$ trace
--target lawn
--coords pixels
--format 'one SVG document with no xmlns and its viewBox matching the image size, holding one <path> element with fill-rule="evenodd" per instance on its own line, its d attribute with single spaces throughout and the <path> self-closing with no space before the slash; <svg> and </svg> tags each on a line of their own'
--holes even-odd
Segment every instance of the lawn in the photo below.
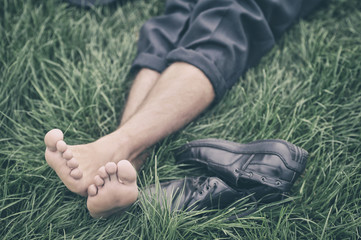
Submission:
<svg viewBox="0 0 361 240">
<path fill-rule="evenodd" d="M 64 131 L 67 144 L 78 144 L 93 141 L 117 128 L 131 81 L 128 72 L 135 54 L 138 32 L 143 23 L 151 17 L 162 13 L 164 0 L 136 0 L 94 9 L 83 9 L 71 6 L 60 0 L 36 1 L 0 0 L 0 222 L 0 239 L 242 239 L 361 239 L 361 4 L 360 0 L 330 0 L 329 4 L 293 26 L 278 42 L 277 46 L 263 58 L 258 66 L 249 70 L 222 100 L 186 127 L 157 144 L 138 177 L 140 189 L 155 182 L 204 173 L 197 170 L 184 170 L 176 167 L 173 151 L 188 141 L 204 138 L 219 138 L 244 143 L 259 139 L 285 139 L 307 150 L 310 154 L 305 172 L 297 181 L 285 202 L 263 206 L 249 216 L 229 221 L 228 216 L 246 211 L 242 202 L 223 210 L 208 212 L 170 212 L 151 201 L 140 200 L 128 211 L 119 216 L 97 220 L 91 218 L 86 209 L 86 199 L 69 192 L 45 161 L 43 137 L 48 130 L 58 127 Z"/>
</svg>

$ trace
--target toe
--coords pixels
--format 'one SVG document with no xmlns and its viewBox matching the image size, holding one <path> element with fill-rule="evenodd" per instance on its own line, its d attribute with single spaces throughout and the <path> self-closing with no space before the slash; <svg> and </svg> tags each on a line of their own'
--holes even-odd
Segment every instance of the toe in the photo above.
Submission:
<svg viewBox="0 0 361 240">
<path fill-rule="evenodd" d="M 60 152 L 65 152 L 67 150 L 67 146 L 65 142 L 63 140 L 59 140 L 56 144 L 56 149 Z"/>
<path fill-rule="evenodd" d="M 105 165 L 105 169 L 108 174 L 112 174 L 116 173 L 117 169 L 117 165 L 113 162 L 109 162 Z"/>
<path fill-rule="evenodd" d="M 87 190 L 88 194 L 88 196 L 93 196 L 97 195 L 98 190 L 96 186 L 93 184 L 91 184 L 88 188 Z"/>
<path fill-rule="evenodd" d="M 136 170 L 128 160 L 121 160 L 123 161 L 119 161 L 117 165 L 118 169 L 117 174 L 120 181 L 124 181 L 130 183 L 134 183 L 136 180 Z"/>
<path fill-rule="evenodd" d="M 79 179 L 83 176 L 82 171 L 78 168 L 74 168 L 76 169 L 72 169 L 70 173 L 70 177 L 71 176 L 75 179 Z"/>
<path fill-rule="evenodd" d="M 74 158 L 72 158 L 68 161 L 66 162 L 68 163 L 66 163 L 69 168 L 77 168 L 79 165 L 78 161 Z"/>
<path fill-rule="evenodd" d="M 52 151 L 56 151 L 56 145 L 59 140 L 63 140 L 63 134 L 61 130 L 57 129 L 53 129 L 47 133 L 44 138 L 44 141 L 47 147 Z"/>
<path fill-rule="evenodd" d="M 117 180 L 118 179 L 116 175 L 117 170 L 117 166 L 114 162 L 110 162 L 106 164 L 105 167 L 106 172 L 108 173 L 111 181 Z"/>
<path fill-rule="evenodd" d="M 98 174 L 99 176 L 104 179 L 104 180 L 109 179 L 109 175 L 108 174 L 106 171 L 104 166 L 103 165 L 100 169 L 99 167 Z"/>
<path fill-rule="evenodd" d="M 67 159 L 68 160 L 72 159 L 73 157 L 73 155 L 71 149 L 67 148 L 69 149 L 65 149 L 67 150 L 63 153 L 63 158 Z"/>
<path fill-rule="evenodd" d="M 104 178 L 102 178 L 98 175 L 97 174 L 94 178 L 94 181 L 95 185 L 99 187 L 99 186 L 103 186 L 105 182 L 103 179 Z"/>
</svg>

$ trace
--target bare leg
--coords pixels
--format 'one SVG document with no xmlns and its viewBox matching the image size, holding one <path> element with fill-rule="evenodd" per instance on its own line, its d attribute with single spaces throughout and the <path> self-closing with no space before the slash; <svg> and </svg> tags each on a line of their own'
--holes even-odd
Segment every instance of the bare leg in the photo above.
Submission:
<svg viewBox="0 0 361 240">
<path fill-rule="evenodd" d="M 140 70 L 135 78 L 128 97 L 127 102 L 122 115 L 120 127 L 121 126 L 133 115 L 144 100 L 160 76 L 160 73 L 150 69 L 149 69 L 144 68 Z"/>
<path fill-rule="evenodd" d="M 164 137 L 177 130 L 196 117 L 211 103 L 214 98 L 213 88 L 206 76 L 198 69 L 186 63 L 175 63 L 168 68 L 161 76 L 135 114 L 121 127 L 114 133 L 120 136 L 125 135 L 134 140 L 131 145 L 130 156 L 135 156 Z M 111 187 L 107 188 L 107 183 L 100 180 L 103 173 L 99 173 L 94 179 L 95 184 L 90 185 L 88 189 L 88 208 L 93 217 L 105 217 L 116 212 L 124 209 L 123 205 L 117 201 L 103 203 L 107 199 L 116 199 L 124 201 L 127 203 L 135 201 L 134 197 L 129 201 L 130 195 L 123 193 L 123 186 L 117 183 L 118 187 Z M 122 167 L 117 166 L 118 173 L 123 171 Z"/>
<path fill-rule="evenodd" d="M 63 140 L 64 137 L 62 132 L 56 128 L 47 133 L 44 140 L 47 147 L 45 153 L 45 157 L 48 163 L 56 172 L 67 187 L 72 191 L 83 196 L 87 196 L 86 190 L 93 181 L 94 176 L 97 174 L 99 168 L 108 162 L 112 157 L 112 152 L 117 148 L 121 149 L 127 140 L 123 139 L 119 139 L 111 143 L 111 138 L 102 138 L 95 142 L 87 144 L 72 146 L 67 145 Z M 122 118 L 121 123 L 125 122 L 132 116 L 160 76 L 158 72 L 144 68 L 139 71 L 135 78 L 129 94 Z M 146 159 L 147 155 L 144 153 L 132 161 L 136 161 L 140 165 Z M 128 157 L 127 153 L 124 151 L 122 155 Z M 120 145 L 113 144 L 117 142 Z"/>
<path fill-rule="evenodd" d="M 201 113 L 214 99 L 214 93 L 213 88 L 207 77 L 198 68 L 186 63 L 174 63 L 164 72 L 148 94 L 144 101 L 138 108 L 137 112 L 120 128 L 115 132 L 120 135 L 126 135 L 130 139 L 136 139 L 135 146 L 136 155 L 146 148 L 152 145 L 161 139 L 181 128 Z"/>
<path fill-rule="evenodd" d="M 122 126 L 137 110 L 148 94 L 160 76 L 160 73 L 151 69 L 143 68 L 138 73 L 134 80 L 128 96 L 127 102 L 124 109 L 119 127 L 118 128 Z M 134 159 L 133 158 L 133 163 L 138 166 L 141 166 L 145 161 L 149 154 L 146 150 L 143 153 Z"/>
<path fill-rule="evenodd" d="M 69 146 L 62 142 L 63 135 L 55 130 L 50 131 L 46 136 L 45 141 L 47 146 L 46 155 L 47 162 L 57 173 L 66 186 L 72 191 L 81 195 L 87 195 L 87 187 L 94 182 L 94 178 L 97 174 L 99 168 L 109 162 L 119 162 L 120 160 L 127 159 L 139 170 L 141 163 L 133 162 L 143 151 L 154 144 L 161 139 L 182 127 L 202 112 L 212 101 L 214 97 L 213 88 L 206 76 L 198 69 L 191 65 L 184 63 L 174 63 L 164 72 L 145 98 L 143 102 L 135 113 L 119 128 L 114 132 L 101 138 L 98 140 L 89 144 L 72 146 Z M 67 149 L 71 150 L 71 157 Z M 74 169 L 78 169 L 73 173 Z"/>
</svg>

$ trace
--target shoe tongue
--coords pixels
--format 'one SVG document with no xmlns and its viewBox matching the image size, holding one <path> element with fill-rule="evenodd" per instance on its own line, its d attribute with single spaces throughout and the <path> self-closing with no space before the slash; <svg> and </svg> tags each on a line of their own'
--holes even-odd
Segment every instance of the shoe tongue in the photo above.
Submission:
<svg viewBox="0 0 361 240">
<path fill-rule="evenodd" d="M 247 179 L 242 178 L 238 178 L 237 183 L 237 187 L 242 189 L 245 188 L 252 188 L 260 186 L 262 186 L 262 184 L 258 182 Z"/>
</svg>

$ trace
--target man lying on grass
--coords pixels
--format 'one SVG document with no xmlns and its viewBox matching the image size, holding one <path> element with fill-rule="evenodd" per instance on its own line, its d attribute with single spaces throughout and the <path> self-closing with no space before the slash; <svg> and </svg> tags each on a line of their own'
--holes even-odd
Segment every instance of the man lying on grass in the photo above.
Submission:
<svg viewBox="0 0 361 240">
<path fill-rule="evenodd" d="M 138 52 L 132 67 L 135 77 L 118 129 L 92 143 L 70 146 L 63 141 L 63 133 L 57 129 L 50 130 L 45 137 L 46 150 L 45 155 L 46 160 L 70 191 L 88 197 L 87 206 L 93 217 L 105 217 L 122 210 L 132 204 L 137 198 L 136 170 L 140 169 L 145 160 L 144 151 L 155 143 L 186 125 L 213 103 L 217 103 L 227 90 L 231 88 L 248 68 L 255 65 L 265 53 L 271 49 L 278 37 L 299 18 L 305 16 L 319 4 L 322 0 L 252 0 L 248 1 L 232 0 L 215 1 L 211 0 L 168 0 L 164 15 L 150 20 L 142 27 L 138 44 Z"/>
</svg>

